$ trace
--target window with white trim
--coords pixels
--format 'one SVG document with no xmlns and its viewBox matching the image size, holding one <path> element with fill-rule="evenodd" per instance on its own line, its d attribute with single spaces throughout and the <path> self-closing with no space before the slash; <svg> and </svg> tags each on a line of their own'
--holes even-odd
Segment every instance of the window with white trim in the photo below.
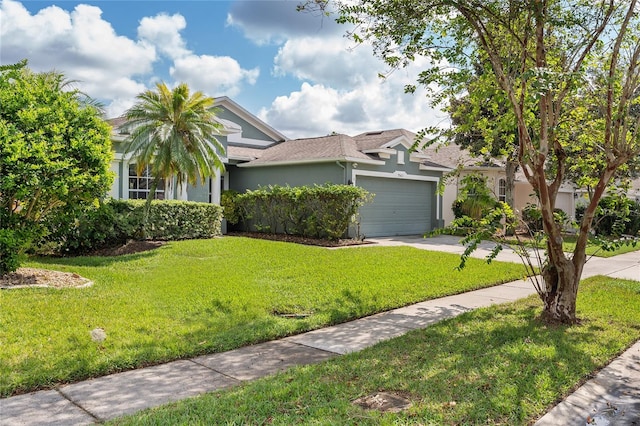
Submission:
<svg viewBox="0 0 640 426">
<path fill-rule="evenodd" d="M 146 199 L 153 181 L 154 177 L 151 175 L 149 165 L 144 170 L 142 174 L 138 177 L 135 164 L 129 164 L 128 187 L 128 199 Z M 154 199 L 165 199 L 164 183 L 165 184 L 164 180 L 160 180 L 156 189 Z"/>
<path fill-rule="evenodd" d="M 498 201 L 505 202 L 506 202 L 506 179 L 503 178 L 498 180 Z"/>
</svg>

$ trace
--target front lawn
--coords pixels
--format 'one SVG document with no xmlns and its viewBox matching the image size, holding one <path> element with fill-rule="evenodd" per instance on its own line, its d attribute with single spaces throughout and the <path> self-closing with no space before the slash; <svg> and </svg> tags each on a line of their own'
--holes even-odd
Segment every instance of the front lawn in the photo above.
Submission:
<svg viewBox="0 0 640 426">
<path fill-rule="evenodd" d="M 92 287 L 81 289 L 17 289 L 0 291 L 0 397 L 186 357 L 227 350 L 341 322 L 416 302 L 522 278 L 524 268 L 518 264 L 494 262 L 490 265 L 472 258 L 462 272 L 455 271 L 460 256 L 425 251 L 407 247 L 361 247 L 336 250 L 246 238 L 225 237 L 217 239 L 174 242 L 153 251 L 117 257 L 44 258 L 31 261 L 26 266 L 74 272 L 95 281 Z M 108 336 L 102 344 L 91 341 L 90 331 L 98 327 L 103 328 Z M 300 314 L 292 319 L 288 314 Z"/>
<path fill-rule="evenodd" d="M 591 241 L 587 243 L 586 252 L 587 256 L 593 256 L 606 258 L 622 254 L 640 250 L 640 243 L 633 245 L 629 244 L 621 246 L 612 250 L 604 250 L 595 242 Z M 575 236 L 570 235 L 563 237 L 563 251 L 567 253 L 572 253 L 575 248 L 576 238 Z M 518 246 L 518 241 L 514 238 L 510 237 L 506 239 L 506 243 L 512 246 Z M 532 247 L 536 246 L 535 245 L 532 239 L 521 239 L 525 246 Z M 541 250 L 545 248 L 545 240 L 544 238 L 539 242 L 538 246 Z"/>
<path fill-rule="evenodd" d="M 582 282 L 578 302 L 578 313 L 583 322 L 575 327 L 548 326 L 538 321 L 541 303 L 536 295 L 510 304 L 480 309 L 379 344 L 373 347 L 316 365 L 301 367 L 234 388 L 175 403 L 111 422 L 118 425 L 265 424 L 380 425 L 526 425 L 531 424 L 597 370 L 608 363 L 640 337 L 640 283 L 599 276 Z M 406 397 L 414 404 L 408 411 L 397 414 L 366 411 L 351 403 L 358 398 L 383 391 L 394 392 Z"/>
</svg>

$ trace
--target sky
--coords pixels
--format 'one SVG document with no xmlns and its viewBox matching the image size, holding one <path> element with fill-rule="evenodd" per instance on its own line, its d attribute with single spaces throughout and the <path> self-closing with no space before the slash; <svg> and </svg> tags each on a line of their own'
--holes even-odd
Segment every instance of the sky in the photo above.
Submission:
<svg viewBox="0 0 640 426">
<path fill-rule="evenodd" d="M 383 80 L 378 75 L 389 71 L 368 45 L 356 45 L 344 35 L 349 28 L 335 23 L 334 18 L 296 11 L 298 0 L 171 1 L 32 1 L 0 0 L 0 64 L 7 65 L 27 58 L 29 67 L 35 71 L 57 70 L 76 83 L 76 87 L 104 104 L 108 118 L 117 117 L 134 104 L 136 95 L 162 81 L 172 87 L 181 82 L 212 97 L 227 96 L 289 138 L 316 137 L 334 132 L 355 135 L 369 131 L 403 128 L 412 131 L 446 122 L 446 114 L 429 107 L 429 99 L 421 88 L 414 94 L 404 94 L 404 85 L 414 83 L 426 60 L 419 58 L 409 67 L 392 72 Z"/>
</svg>

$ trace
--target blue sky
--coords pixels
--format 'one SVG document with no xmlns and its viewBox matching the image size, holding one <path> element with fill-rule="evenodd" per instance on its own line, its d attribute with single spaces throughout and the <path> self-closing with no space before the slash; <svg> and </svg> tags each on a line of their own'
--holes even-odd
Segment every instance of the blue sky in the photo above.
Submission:
<svg viewBox="0 0 640 426">
<path fill-rule="evenodd" d="M 408 95 L 403 93 L 403 85 L 414 82 L 424 58 L 408 68 L 396 71 L 383 81 L 377 75 L 388 70 L 367 45 L 355 46 L 343 36 L 347 28 L 334 23 L 332 19 L 295 11 L 298 0 L 183 1 L 31 1 L 0 0 L 0 64 L 8 64 L 27 58 L 31 68 L 38 71 L 55 69 L 78 81 L 79 88 L 106 104 L 108 116 L 117 116 L 133 104 L 136 95 L 161 80 L 170 85 L 182 82 L 211 96 L 228 96 L 290 138 L 320 136 L 334 131 L 352 135 L 366 131 L 399 128 L 415 131 L 442 122 L 444 115 L 429 108 L 424 92 Z"/>
</svg>

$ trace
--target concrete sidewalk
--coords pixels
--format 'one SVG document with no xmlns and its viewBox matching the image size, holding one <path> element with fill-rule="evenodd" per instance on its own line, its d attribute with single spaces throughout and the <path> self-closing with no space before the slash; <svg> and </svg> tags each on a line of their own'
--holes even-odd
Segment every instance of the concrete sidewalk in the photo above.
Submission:
<svg viewBox="0 0 640 426">
<path fill-rule="evenodd" d="M 364 349 L 380 341 L 402 335 L 413 329 L 422 328 L 473 309 L 516 300 L 535 293 L 531 283 L 516 281 L 502 285 L 424 302 L 342 324 L 274 341 L 222 353 L 209 355 L 116 374 L 82 382 L 61 386 L 55 389 L 0 399 L 0 425 L 80 425 L 97 423 L 149 408 L 208 392 L 225 389 L 246 381 L 269 375 L 293 366 L 320 362 L 339 355 Z M 594 378 L 539 420 L 537 425 L 584 425 L 588 416 L 595 424 L 621 425 L 640 424 L 640 341 L 604 369 Z M 640 253 L 636 252 L 605 259 L 592 258 L 585 267 L 585 277 L 599 274 L 630 279 L 640 280 Z M 411 245 L 419 248 L 457 253 L 461 248 L 456 237 L 429 239 L 409 238 L 375 239 L 380 245 Z M 507 261 L 520 261 L 515 254 L 504 251 L 500 256 Z M 490 242 L 481 250 L 490 250 Z M 475 256 L 484 257 L 481 251 Z"/>
</svg>

